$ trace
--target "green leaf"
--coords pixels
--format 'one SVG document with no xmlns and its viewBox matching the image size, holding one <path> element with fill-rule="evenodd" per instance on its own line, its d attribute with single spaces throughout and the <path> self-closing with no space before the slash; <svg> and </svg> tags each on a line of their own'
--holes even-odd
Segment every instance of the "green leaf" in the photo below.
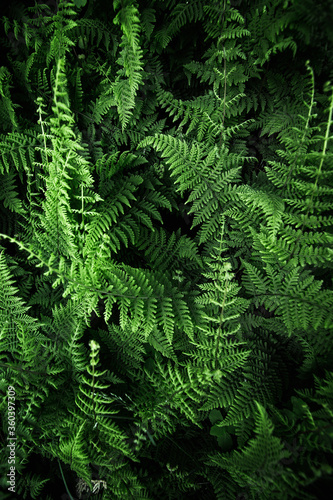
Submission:
<svg viewBox="0 0 333 500">
<path fill-rule="evenodd" d="M 210 434 L 217 437 L 217 440 L 219 445 L 222 449 L 224 451 L 228 451 L 233 445 L 233 443 L 231 435 L 227 432 L 225 428 L 214 425 L 211 429 Z"/>
<path fill-rule="evenodd" d="M 75 3 L 76 7 L 84 7 L 86 5 L 87 1 L 88 0 L 74 0 L 74 5 Z"/>
<path fill-rule="evenodd" d="M 218 410 L 215 409 L 211 410 L 209 414 L 209 418 L 212 424 L 214 424 L 218 421 L 221 421 L 223 417 L 222 416 L 221 412 Z"/>
</svg>

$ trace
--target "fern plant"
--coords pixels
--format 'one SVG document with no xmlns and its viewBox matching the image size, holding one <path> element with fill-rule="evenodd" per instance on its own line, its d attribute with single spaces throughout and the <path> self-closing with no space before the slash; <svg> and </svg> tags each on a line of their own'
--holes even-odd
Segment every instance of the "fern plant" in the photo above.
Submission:
<svg viewBox="0 0 333 500">
<path fill-rule="evenodd" d="M 1 448 L 1 486 L 6 493 L 49 500 L 65 493 L 71 498 L 150 499 L 318 498 L 331 481 L 332 417 L 332 177 L 332 37 L 314 24 L 315 3 L 307 0 L 307 11 L 298 0 L 189 2 L 77 0 L 61 0 L 55 4 L 35 3 L 34 7 L 10 6 L 2 19 L 0 78 L 0 244 L 0 332 Z M 16 435 L 13 490 L 8 490 L 8 430 Z M 321 20 L 330 7 L 326 1 L 317 14 Z"/>
</svg>

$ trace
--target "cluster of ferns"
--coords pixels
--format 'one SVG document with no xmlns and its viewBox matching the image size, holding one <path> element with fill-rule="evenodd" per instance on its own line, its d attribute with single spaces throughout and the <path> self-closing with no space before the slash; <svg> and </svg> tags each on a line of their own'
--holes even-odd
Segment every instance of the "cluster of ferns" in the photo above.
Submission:
<svg viewBox="0 0 333 500">
<path fill-rule="evenodd" d="M 15 393 L 15 493 L 23 498 L 51 500 L 66 492 L 68 498 L 127 500 L 154 499 L 249 500 L 319 499 L 332 484 L 333 404 L 333 216 L 333 41 L 331 27 L 333 12 L 331 0 L 195 0 L 181 3 L 175 0 L 39 0 L 10 3 L 2 18 L 0 43 L 0 406 L 3 417 L 0 429 L 0 485 L 6 498 L 13 498 L 8 490 L 8 388 Z"/>
</svg>

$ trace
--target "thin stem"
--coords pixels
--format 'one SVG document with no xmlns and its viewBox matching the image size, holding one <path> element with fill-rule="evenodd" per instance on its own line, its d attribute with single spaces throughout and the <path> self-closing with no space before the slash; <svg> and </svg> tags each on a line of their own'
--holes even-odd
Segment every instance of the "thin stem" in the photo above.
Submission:
<svg viewBox="0 0 333 500">
<path fill-rule="evenodd" d="M 74 500 L 74 499 L 71 494 L 68 488 L 63 472 L 59 459 L 58 461 L 59 466 L 61 473 L 62 477 L 67 493 L 69 496 L 70 500 Z"/>
</svg>

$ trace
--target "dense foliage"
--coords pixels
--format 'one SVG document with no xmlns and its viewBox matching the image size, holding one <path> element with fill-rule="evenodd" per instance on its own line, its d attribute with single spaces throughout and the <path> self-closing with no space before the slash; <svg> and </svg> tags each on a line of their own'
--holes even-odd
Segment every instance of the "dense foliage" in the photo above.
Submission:
<svg viewBox="0 0 333 500">
<path fill-rule="evenodd" d="M 333 145 L 332 140 L 333 86 L 333 4 L 328 0 L 196 0 L 180 3 L 175 0 L 52 0 L 9 4 L 2 18 L 0 81 L 0 323 L 1 457 L 1 486 L 8 495 L 8 386 L 15 390 L 16 474 L 15 493 L 23 498 L 56 499 L 67 490 L 68 498 L 133 499 L 323 499 L 325 488 L 332 488 L 333 396 L 333 316 L 332 265 Z"/>
</svg>

